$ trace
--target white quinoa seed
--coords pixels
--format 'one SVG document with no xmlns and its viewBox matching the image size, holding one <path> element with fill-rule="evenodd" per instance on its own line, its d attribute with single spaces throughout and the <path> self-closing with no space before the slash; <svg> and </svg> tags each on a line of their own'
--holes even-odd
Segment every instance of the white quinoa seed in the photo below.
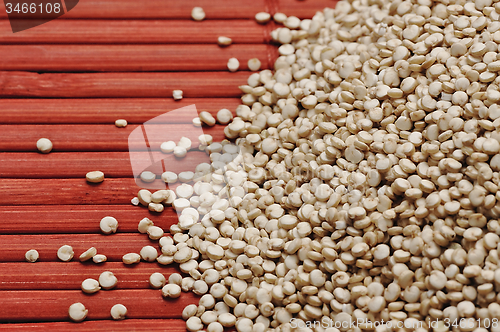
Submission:
<svg viewBox="0 0 500 332">
<path fill-rule="evenodd" d="M 88 311 L 82 303 L 75 303 L 71 305 L 70 306 L 68 312 L 69 316 L 72 320 L 76 322 L 80 322 L 84 320 L 86 317 L 88 313 Z"/>
<path fill-rule="evenodd" d="M 239 68 L 240 63 L 239 63 L 238 59 L 234 58 L 230 58 L 227 63 L 227 66 L 230 72 L 236 72 Z"/>
<path fill-rule="evenodd" d="M 219 36 L 217 41 L 219 46 L 227 46 L 231 45 L 232 41 L 232 39 L 228 37 L 224 36 Z"/>
<path fill-rule="evenodd" d="M 120 304 L 116 304 L 111 308 L 110 313 L 111 315 L 114 320 L 122 320 L 126 318 L 127 310 L 127 309 L 124 305 Z"/>
<path fill-rule="evenodd" d="M 66 262 L 70 261 L 73 257 L 74 256 L 74 252 L 72 247 L 68 245 L 64 245 L 60 247 L 57 252 L 57 257 L 62 261 Z"/>
<path fill-rule="evenodd" d="M 119 128 L 123 128 L 127 126 L 128 123 L 127 122 L 125 119 L 119 119 L 115 121 L 115 126 Z"/>
<path fill-rule="evenodd" d="M 33 263 L 37 261 L 39 257 L 39 255 L 38 251 L 34 249 L 29 249 L 25 254 L 25 259 L 28 263 L 29 262 Z"/>
<path fill-rule="evenodd" d="M 51 141 L 49 139 L 45 138 L 41 138 L 37 141 L 36 145 L 38 150 L 43 153 L 48 153 L 52 151 L 53 145 Z"/>
<path fill-rule="evenodd" d="M 199 7 L 195 7 L 192 9 L 191 16 L 195 21 L 201 21 L 206 18 L 204 17 L 206 16 L 204 11 L 203 8 Z"/>
<path fill-rule="evenodd" d="M 269 13 L 265 12 L 260 12 L 255 15 L 255 20 L 259 23 L 263 24 L 267 23 L 271 19 L 271 15 Z"/>
<path fill-rule="evenodd" d="M 104 173 L 100 171 L 91 171 L 93 172 L 88 172 L 86 175 L 86 180 L 91 183 L 99 183 L 104 181 Z"/>
</svg>

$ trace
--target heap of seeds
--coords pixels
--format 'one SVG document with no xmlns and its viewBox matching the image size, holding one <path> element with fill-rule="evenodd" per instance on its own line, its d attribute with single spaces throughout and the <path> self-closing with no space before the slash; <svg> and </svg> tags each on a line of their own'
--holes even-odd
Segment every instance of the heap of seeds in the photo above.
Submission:
<svg viewBox="0 0 500 332">
<path fill-rule="evenodd" d="M 425 321 L 419 331 L 429 331 L 432 321 L 469 319 L 463 331 L 485 331 L 500 314 L 500 221 L 499 187 L 500 177 L 500 77 L 500 3 L 491 0 L 457 1 L 354 0 L 338 2 L 335 9 L 326 9 L 307 21 L 281 14 L 276 18 L 286 26 L 273 31 L 272 37 L 283 44 L 273 72 L 266 70 L 250 75 L 236 117 L 223 129 L 227 137 L 235 140 L 240 152 L 216 150 L 210 150 L 212 165 L 191 189 L 184 187 L 171 202 L 179 215 L 179 223 L 171 227 L 172 240 L 160 241 L 162 253 L 157 259 L 161 264 L 178 263 L 185 278 L 169 280 L 164 289 L 164 296 L 177 296 L 178 288 L 203 295 L 198 306 L 187 306 L 183 313 L 189 331 L 221 331 L 223 327 L 235 326 L 237 331 L 291 331 L 293 326 L 307 326 L 306 322 L 337 322 L 349 327 L 351 321 L 387 322 L 396 327 L 399 320 L 406 327 Z M 358 329 L 370 328 L 358 323 Z"/>
</svg>

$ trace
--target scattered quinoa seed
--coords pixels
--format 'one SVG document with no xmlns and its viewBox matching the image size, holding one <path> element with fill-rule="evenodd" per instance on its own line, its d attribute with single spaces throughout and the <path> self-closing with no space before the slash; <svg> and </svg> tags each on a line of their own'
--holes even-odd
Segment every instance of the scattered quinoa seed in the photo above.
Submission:
<svg viewBox="0 0 500 332">
<path fill-rule="evenodd" d="M 239 64 L 240 66 L 238 59 L 234 58 L 230 58 L 228 61 L 227 66 L 230 72 L 236 72 L 239 68 Z"/>
<path fill-rule="evenodd" d="M 173 90 L 173 94 L 172 92 L 173 98 L 174 100 L 178 101 L 183 99 L 183 91 L 181 90 Z"/>
<path fill-rule="evenodd" d="M 111 309 L 110 313 L 113 319 L 116 320 L 122 320 L 126 318 L 127 310 L 127 309 L 124 305 L 120 304 L 115 304 Z"/>
<path fill-rule="evenodd" d="M 203 9 L 204 8 L 199 7 L 195 7 L 192 9 L 191 16 L 195 21 L 202 21 L 205 17 L 205 13 Z"/>
<path fill-rule="evenodd" d="M 99 183 L 104 181 L 104 173 L 100 171 L 91 171 L 86 174 L 86 180 L 91 183 Z"/>
<path fill-rule="evenodd" d="M 232 41 L 232 39 L 228 37 L 223 36 L 219 36 L 218 39 L 218 45 L 221 46 L 227 46 L 231 45 Z"/>
<path fill-rule="evenodd" d="M 28 250 L 25 254 L 25 258 L 27 262 L 29 262 L 33 263 L 37 261 L 39 257 L 39 253 L 34 249 L 30 249 L 32 250 Z"/>
<path fill-rule="evenodd" d="M 84 320 L 86 317 L 88 313 L 88 311 L 82 303 L 73 303 L 69 308 L 68 312 L 69 316 L 72 320 L 76 322 L 80 322 Z"/>
<path fill-rule="evenodd" d="M 267 23 L 271 19 L 271 15 L 269 13 L 265 12 L 260 12 L 255 15 L 256 22 L 263 24 Z"/>
<path fill-rule="evenodd" d="M 52 151 L 53 145 L 51 141 L 49 139 L 45 138 L 41 138 L 37 141 L 36 145 L 38 150 L 43 153 L 48 153 Z"/>
<path fill-rule="evenodd" d="M 108 216 L 103 218 L 102 218 L 100 222 L 100 228 L 103 234 L 109 234 L 116 233 L 118 226 L 118 221 L 113 217 Z"/>
<path fill-rule="evenodd" d="M 123 128 L 127 126 L 127 124 L 128 124 L 126 120 L 122 119 L 119 119 L 115 121 L 115 126 L 119 128 Z"/>
<path fill-rule="evenodd" d="M 57 257 L 62 261 L 67 262 L 71 260 L 73 258 L 74 254 L 73 249 L 71 246 L 67 245 L 64 245 L 60 247 L 57 252 Z"/>
<path fill-rule="evenodd" d="M 256 71 L 260 70 L 261 64 L 260 60 L 257 58 L 253 58 L 248 60 L 248 68 L 252 71 Z"/>
</svg>

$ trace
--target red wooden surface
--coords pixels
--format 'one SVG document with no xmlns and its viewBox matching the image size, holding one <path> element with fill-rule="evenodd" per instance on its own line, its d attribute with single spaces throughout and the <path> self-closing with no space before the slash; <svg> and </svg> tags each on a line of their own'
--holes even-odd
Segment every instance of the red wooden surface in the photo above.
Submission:
<svg viewBox="0 0 500 332">
<path fill-rule="evenodd" d="M 114 216 L 119 222 L 118 233 L 137 233 L 138 222 L 145 217 L 151 219 L 155 224 L 167 231 L 172 224 L 177 222 L 177 215 L 172 209 L 168 209 L 161 214 L 147 211 L 145 207 L 138 207 L 130 204 L 114 205 L 40 205 L 10 206 L 12 205 L 0 206 L 0 234 L 76 234 L 80 233 L 87 234 L 100 234 L 99 221 L 106 216 Z"/>
<path fill-rule="evenodd" d="M 0 44 L 40 44 L 44 43 L 57 44 L 184 44 L 187 40 L 191 44 L 216 44 L 218 36 L 225 36 L 232 39 L 233 44 L 262 44 L 270 37 L 265 33 L 270 30 L 268 26 L 259 24 L 251 20 L 231 20 L 230 25 L 224 20 L 208 20 L 194 23 L 187 20 L 83 20 L 76 19 L 67 20 L 58 19 L 47 24 L 41 25 L 34 29 L 29 29 L 13 35 L 8 20 L 0 20 Z"/>
<path fill-rule="evenodd" d="M 151 273 L 160 272 L 167 276 L 179 268 L 144 262 L 126 267 L 120 257 L 129 252 L 139 252 L 144 245 L 153 245 L 159 250 L 158 243 L 137 232 L 138 221 L 147 216 L 166 231 L 177 221 L 177 214 L 169 208 L 161 214 L 150 212 L 144 207 L 131 205 L 130 201 L 140 188 L 133 178 L 128 152 L 128 136 L 134 128 L 155 117 L 188 105 L 196 105 L 198 112 L 207 111 L 214 115 L 221 108 L 235 109 L 240 103 L 241 92 L 238 87 L 247 83 L 246 59 L 257 57 L 262 61 L 262 68 L 271 68 L 277 53 L 269 44 L 271 31 L 276 24 L 259 25 L 253 18 L 258 11 L 280 12 L 310 19 L 317 11 L 335 4 L 333 0 L 185 0 L 81 0 L 75 8 L 58 19 L 32 29 L 13 34 L 6 18 L 4 2 L 0 4 L 0 236 L 0 331 L 186 331 L 180 312 L 188 303 L 198 303 L 197 295 L 183 293 L 178 300 L 164 300 L 159 290 L 149 289 L 148 278 Z M 117 289 L 86 296 L 78 287 L 85 278 L 96 278 L 104 270 L 113 271 L 118 279 Z M 154 158 L 164 158 L 162 166 L 153 170 L 186 170 L 207 156 L 202 152 L 192 152 L 181 161 L 153 150 Z M 162 129 L 172 135 L 187 135 L 193 132 L 192 114 L 185 114 L 156 126 L 158 135 Z M 83 302 L 89 311 L 86 321 L 78 324 L 69 321 L 67 309 L 74 302 Z M 108 263 L 78 262 L 78 256 L 92 246 L 108 257 Z M 116 234 L 104 236 L 99 229 L 99 220 L 107 215 L 116 217 L 120 224 Z M 118 302 L 128 307 L 128 318 L 123 321 L 111 321 L 109 309 Z M 60 262 L 56 256 L 57 249 L 64 244 L 72 245 L 76 254 L 71 262 Z M 53 152 L 47 155 L 36 152 L 35 143 L 41 137 L 50 138 L 54 144 Z M 103 170 L 107 178 L 100 184 L 88 184 L 84 178 L 87 171 Z M 189 17 L 193 6 L 202 6 L 206 13 L 206 21 L 196 23 Z M 225 67 L 228 58 L 233 56 L 240 60 L 240 72 L 230 74 Z M 40 252 L 40 260 L 35 263 L 24 262 L 24 254 L 31 248 Z M 223 139 L 222 126 L 202 129 L 219 141 Z M 217 37 L 222 35 L 233 38 L 233 45 L 223 48 L 216 45 Z M 184 90 L 184 99 L 178 103 L 171 98 L 173 89 Z M 115 128 L 114 121 L 120 117 L 130 122 L 127 128 Z M 161 140 L 151 139 L 151 149 L 156 151 Z"/>
<path fill-rule="evenodd" d="M 198 112 L 206 111 L 215 116 L 220 109 L 225 108 L 233 112 L 242 101 L 238 98 L 185 98 L 180 101 L 175 101 L 171 98 L 155 99 L 157 98 L 139 99 L 128 98 L 124 99 L 106 98 L 102 99 L 2 99 L 1 108 L 0 124 L 114 124 L 116 119 L 126 119 L 129 124 L 141 124 L 151 119 L 170 111 L 190 105 L 196 105 Z M 179 114 L 177 118 L 171 119 L 171 123 L 191 123 L 191 116 Z"/>
<path fill-rule="evenodd" d="M 130 133 L 140 125 L 130 125 L 124 128 L 119 128 L 111 125 L 0 125 L 0 151 L 36 151 L 36 141 L 42 137 L 48 138 L 53 142 L 53 152 L 68 151 L 129 151 L 129 143 L 128 138 Z M 178 141 L 182 136 L 186 136 L 193 141 L 193 147 L 198 146 L 198 140 L 199 132 L 212 135 L 214 140 L 220 142 L 224 137 L 221 126 L 196 128 L 191 124 L 158 124 L 148 126 L 148 130 L 152 133 L 148 140 L 150 144 L 156 151 L 162 142 L 170 140 Z M 141 142 L 131 142 L 130 147 L 136 150 L 143 148 Z"/>
<path fill-rule="evenodd" d="M 90 261 L 83 264 L 79 262 L 76 255 L 72 261 L 65 263 L 47 261 L 43 264 L 28 264 L 0 263 L 0 295 L 2 291 L 25 290 L 81 290 L 81 284 L 85 279 L 90 278 L 97 280 L 102 272 L 106 271 L 110 271 L 117 277 L 118 281 L 117 285 L 114 289 L 150 289 L 149 280 L 150 275 L 157 272 L 161 273 L 167 278 L 173 273 L 178 273 L 178 268 L 174 265 L 165 267 L 156 263 L 152 263 L 128 266 L 121 263 L 108 261 L 104 263 L 96 264 Z M 38 276 L 33 279 L 33 275 Z"/>
<path fill-rule="evenodd" d="M 337 1 L 331 0 L 239 0 L 199 0 L 193 1 L 159 0 L 142 1 L 128 0 L 80 0 L 75 8 L 60 18 L 69 19 L 81 18 L 92 19 L 174 19 L 182 19 L 191 20 L 191 11 L 194 6 L 202 7 L 206 14 L 206 19 L 254 19 L 255 14 L 262 11 L 274 12 L 279 11 L 302 18 L 311 18 L 317 11 L 327 7 L 333 8 Z M 4 3 L 0 1 L 0 18 L 6 18 Z"/>
<path fill-rule="evenodd" d="M 230 47 L 222 48 L 216 45 L 66 45 L 0 45 L 0 70 L 48 72 L 131 72 L 192 71 L 227 71 L 227 63 L 229 59 L 234 57 L 240 60 L 240 70 L 248 70 L 247 61 L 252 58 L 258 58 L 261 62 L 261 70 L 273 67 L 269 60 L 272 52 L 276 49 L 266 45 L 234 45 Z M 183 76 L 190 76 L 190 73 L 184 73 Z M 33 54 L 37 54 L 37 58 L 33 58 Z"/>
<path fill-rule="evenodd" d="M 104 205 L 129 204 L 131 198 L 137 195 L 139 188 L 132 178 L 106 179 L 103 183 L 95 184 L 89 184 L 84 177 L 77 179 L 0 179 L 0 192 L 4 193 L 0 198 L 0 205 L 57 205 L 61 204 L 68 205 L 94 204 Z"/>
<path fill-rule="evenodd" d="M 23 262 L 25 252 L 31 249 L 35 249 L 40 253 L 40 262 L 58 262 L 57 251 L 62 245 L 68 245 L 72 246 L 75 253 L 75 260 L 78 256 L 91 247 L 96 247 L 97 251 L 107 256 L 108 260 L 118 262 L 122 260 L 122 256 L 128 253 L 139 253 L 144 246 L 151 245 L 155 246 L 159 252 L 158 241 L 151 241 L 147 234 L 141 234 L 137 232 L 124 234 L 117 233 L 108 235 L 100 234 L 81 234 L 77 235 L 71 234 L 24 234 L 16 236 L 6 235 L 0 235 L 0 242 L 2 246 L 0 253 L 0 262 Z M 88 220 L 89 223 L 99 224 L 100 220 Z M 165 226 L 165 223 L 160 223 L 159 226 Z M 141 263 L 147 265 L 157 263 Z"/>
<path fill-rule="evenodd" d="M 169 332 L 186 332 L 185 322 L 180 319 L 128 319 L 121 321 L 102 320 L 90 321 L 85 321 L 81 323 L 63 322 L 33 323 L 0 324 L 0 331 L 13 331 L 17 332 L 24 331 L 40 331 L 63 332 L 71 331 L 80 332 L 84 331 L 101 332 L 164 332 L 167 327 Z"/>
<path fill-rule="evenodd" d="M 165 319 L 180 318 L 183 309 L 186 305 L 198 302 L 198 297 L 191 293 L 184 293 L 179 299 L 163 299 L 160 290 L 148 289 L 127 289 L 121 290 L 117 289 L 105 291 L 103 290 L 91 295 L 84 294 L 81 290 L 58 290 L 0 291 L 0 322 L 19 321 L 69 321 L 68 314 L 68 307 L 75 302 L 82 302 L 89 311 L 87 320 L 104 319 L 111 319 L 110 310 L 112 306 L 119 303 L 124 305 L 128 308 L 127 317 L 133 319 L 147 318 L 152 319 Z"/>
<path fill-rule="evenodd" d="M 134 177 L 134 174 L 131 167 L 129 153 L 127 152 L 80 152 L 52 153 L 47 156 L 36 153 L 12 153 L 0 153 L 0 178 L 51 178 L 55 179 L 74 178 L 83 178 L 89 169 L 100 170 L 105 173 L 106 178 Z M 166 170 L 177 173 L 189 170 L 193 171 L 197 165 L 203 162 L 209 162 L 209 157 L 205 152 L 197 151 L 191 151 L 182 159 L 177 158 L 171 154 L 166 154 L 154 153 L 164 160 Z M 149 159 L 149 153 L 143 152 L 143 160 Z M 148 166 L 146 161 L 143 163 Z"/>
<path fill-rule="evenodd" d="M 242 94 L 238 87 L 246 83 L 250 72 L 199 72 L 187 73 L 181 72 L 101 73 L 46 73 L 42 74 L 20 71 L 0 71 L 0 97 L 14 97 L 87 98 L 106 98 L 110 97 L 127 98 L 133 97 L 150 98 L 163 98 L 171 96 L 173 90 L 183 90 L 184 96 L 190 98 L 238 97 Z"/>
</svg>

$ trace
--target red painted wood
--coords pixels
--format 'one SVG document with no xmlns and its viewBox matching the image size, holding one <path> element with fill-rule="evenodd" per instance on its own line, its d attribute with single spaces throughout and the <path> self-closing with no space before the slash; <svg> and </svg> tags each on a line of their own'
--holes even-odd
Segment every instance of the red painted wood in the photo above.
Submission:
<svg viewBox="0 0 500 332">
<path fill-rule="evenodd" d="M 153 18 L 160 19 L 184 19 L 191 20 L 191 11 L 193 7 L 198 6 L 204 8 L 207 19 L 226 19 L 253 18 L 256 13 L 265 10 L 267 0 L 241 0 L 237 2 L 229 0 L 207 0 L 187 1 L 165 0 L 152 0 L 145 2 L 138 2 L 131 0 L 81 0 L 75 8 L 60 18 L 89 18 L 94 19 L 98 18 L 117 19 L 149 19 Z M 3 18 L 7 16 L 3 2 L 0 6 L 0 17 Z M 199 23 L 192 20 L 193 24 Z"/>
<path fill-rule="evenodd" d="M 77 18 L 96 19 L 180 19 L 191 20 L 191 11 L 194 6 L 202 7 L 206 14 L 206 20 L 229 19 L 253 19 L 256 13 L 263 11 L 267 11 L 273 14 L 277 11 L 281 11 L 288 15 L 293 15 L 302 18 L 311 18 L 317 12 L 326 7 L 334 8 L 337 1 L 333 0 L 243 0 L 236 1 L 226 0 L 207 0 L 187 1 L 165 0 L 152 0 L 145 2 L 139 2 L 132 0 L 81 0 L 75 8 L 60 18 L 65 19 L 73 19 Z M 0 18 L 7 18 L 4 4 L 0 3 Z M 193 24 L 201 23 L 192 21 Z"/>
<path fill-rule="evenodd" d="M 129 124 L 141 124 L 155 117 L 176 109 L 190 105 L 195 105 L 198 112 L 206 111 L 215 116 L 220 109 L 225 108 L 231 110 L 234 114 L 237 106 L 241 104 L 240 98 L 185 98 L 179 101 L 175 101 L 171 98 L 138 98 L 119 99 L 113 98 L 104 98 L 102 99 L 2 99 L 2 106 L 0 120 L 0 124 L 34 124 L 38 125 L 45 124 L 103 124 L 114 125 L 115 119 L 126 119 Z M 184 117 L 181 113 L 170 122 L 192 124 L 191 116 L 186 113 Z"/>
<path fill-rule="evenodd" d="M 4 193 L 0 198 L 0 205 L 58 205 L 62 204 L 67 205 L 101 205 L 130 204 L 130 199 L 136 196 L 139 188 L 133 179 L 126 178 L 114 179 L 105 179 L 104 182 L 97 184 L 90 184 L 83 178 L 80 179 L 0 179 L 0 192 Z"/>
<path fill-rule="evenodd" d="M 0 291 L 0 322 L 23 322 L 62 321 L 70 321 L 68 314 L 68 307 L 75 302 L 82 302 L 88 310 L 87 320 L 106 319 L 111 319 L 110 310 L 113 305 L 120 303 L 127 307 L 127 317 L 131 319 L 167 319 L 180 318 L 182 311 L 186 305 L 199 302 L 197 298 L 193 293 L 184 293 L 179 299 L 163 299 L 160 290 L 146 289 L 136 289 L 132 290 L 120 290 L 100 291 L 90 296 L 80 291 L 75 290 L 45 291 Z"/>
<path fill-rule="evenodd" d="M 4 324 L 0 324 L 0 331 L 40 331 L 63 332 L 71 331 L 78 332 L 111 332 L 164 332 L 167 327 L 169 332 L 186 332 L 185 321 L 178 319 L 127 319 L 121 321 L 105 320 L 85 321 L 80 323 L 66 322 L 27 323 Z"/>
<path fill-rule="evenodd" d="M 11 153 L 0 153 L 0 178 L 51 178 L 55 179 L 68 178 L 81 178 L 85 177 L 86 173 L 92 170 L 99 170 L 105 173 L 106 178 L 114 178 L 133 177 L 134 175 L 131 166 L 129 152 L 76 152 L 41 154 L 39 153 L 21 153 L 13 152 Z M 208 154 L 197 150 L 189 152 L 184 158 L 180 159 L 170 154 L 154 153 L 164 160 L 166 170 L 178 173 L 185 171 L 194 171 L 197 165 L 203 162 L 210 162 Z M 149 160 L 149 153 L 145 152 L 141 154 L 144 160 Z M 157 176 L 160 177 L 162 172 L 158 172 Z"/>
<path fill-rule="evenodd" d="M 104 216 L 113 216 L 119 221 L 119 233 L 138 233 L 137 229 L 139 221 L 146 217 L 150 219 L 158 226 L 168 232 L 171 225 L 178 222 L 177 213 L 171 208 L 166 208 L 164 212 L 160 214 L 148 211 L 144 206 L 134 206 L 131 204 L 123 205 L 38 205 L 16 206 L 0 206 L 0 234 L 77 234 L 86 233 L 101 234 L 99 222 Z"/>
<path fill-rule="evenodd" d="M 115 151 L 128 152 L 130 147 L 135 150 L 144 150 L 143 142 L 132 140 L 129 145 L 129 135 L 139 125 L 129 125 L 124 128 L 118 128 L 113 124 L 107 125 L 0 125 L 0 151 L 9 152 L 37 152 L 36 143 L 38 139 L 44 137 L 50 139 L 53 144 L 53 152 L 84 151 Z M 210 127 L 197 128 L 190 124 L 159 124 L 148 126 L 148 138 L 151 149 L 157 151 L 160 157 L 166 156 L 159 152 L 161 143 L 169 140 L 178 141 L 181 137 L 185 136 L 191 139 L 193 143 L 193 149 L 197 149 L 199 134 L 212 134 L 214 142 L 221 142 L 224 138 L 221 125 Z"/>
<path fill-rule="evenodd" d="M 0 235 L 0 244 L 3 248 L 0 252 L 0 262 L 25 262 L 25 252 L 31 249 L 37 250 L 40 256 L 39 262 L 61 262 L 57 257 L 57 251 L 62 245 L 71 245 L 75 254 L 73 260 L 77 261 L 79 255 L 91 247 L 95 247 L 98 253 L 106 255 L 109 261 L 122 262 L 122 256 L 128 253 L 139 253 L 144 246 L 151 245 L 157 248 L 160 255 L 159 242 L 150 240 L 147 234 L 133 233 L 121 234 L 118 227 L 118 232 L 110 235 L 98 234 L 53 234 L 19 235 L 15 236 L 9 235 Z M 100 220 L 87 220 L 91 223 L 93 222 L 98 224 Z M 143 263 L 156 265 L 158 263 Z"/>
<path fill-rule="evenodd" d="M 13 35 L 9 22 L 5 20 L 0 20 L 0 43 L 5 44 L 144 44 L 185 44 L 187 40 L 191 44 L 216 44 L 218 36 L 226 36 L 232 39 L 233 44 L 263 44 L 266 40 L 266 33 L 269 27 L 257 23 L 253 20 L 231 20 L 229 25 L 227 20 L 208 20 L 194 23 L 190 20 L 107 20 L 103 19 L 81 20 L 76 19 L 70 20 L 58 19 L 46 24 L 38 26 L 34 29 L 29 29 Z"/>
<path fill-rule="evenodd" d="M 262 62 L 261 69 L 268 69 L 272 67 L 272 63 L 268 60 L 276 48 L 265 45 L 233 45 L 229 47 L 222 48 L 217 45 L 0 45 L 0 70 L 47 72 L 148 72 L 179 71 L 183 72 L 198 71 L 227 71 L 227 63 L 230 58 L 237 58 L 240 62 L 240 70 L 248 70 L 247 61 L 252 58 L 257 58 Z M 188 72 L 183 76 L 190 76 Z M 33 54 L 38 54 L 34 58 Z"/>
<path fill-rule="evenodd" d="M 85 279 L 90 278 L 98 280 L 101 273 L 105 271 L 110 271 L 117 277 L 118 281 L 117 285 L 114 289 L 150 289 L 149 278 L 155 272 L 162 273 L 167 279 L 173 273 L 180 273 L 179 268 L 173 264 L 169 266 L 164 266 L 153 263 L 140 263 L 132 266 L 126 265 L 121 262 L 108 262 L 97 264 L 90 261 L 82 263 L 74 259 L 72 262 L 40 262 L 30 263 L 26 262 L 14 263 L 0 263 L 0 291 L 15 290 L 81 290 L 81 284 Z"/>
<path fill-rule="evenodd" d="M 191 98 L 240 97 L 241 93 L 238 87 L 246 83 L 250 72 L 239 71 L 234 73 L 226 72 L 201 72 L 187 73 L 183 72 L 127 73 L 51 73 L 41 74 L 29 72 L 11 71 L 0 71 L 0 97 L 40 97 L 63 98 L 105 98 L 109 97 L 122 98 L 163 98 L 172 96 L 172 91 L 177 89 L 184 90 L 184 97 Z"/>
</svg>

